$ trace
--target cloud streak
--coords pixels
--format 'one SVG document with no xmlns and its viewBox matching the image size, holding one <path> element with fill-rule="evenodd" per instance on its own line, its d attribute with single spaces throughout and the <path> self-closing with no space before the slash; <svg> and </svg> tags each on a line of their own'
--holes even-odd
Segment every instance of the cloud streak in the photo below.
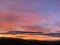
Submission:
<svg viewBox="0 0 60 45">
<path fill-rule="evenodd" d="M 0 32 L 12 31 L 11 28 L 15 28 L 13 29 L 13 32 L 14 30 L 18 30 L 19 31 L 19 30 L 22 31 L 23 30 L 23 31 L 35 31 L 35 32 L 44 32 L 44 33 L 47 33 L 47 32 L 54 32 L 58 30 L 59 31 L 60 30 L 58 26 L 56 26 L 57 24 L 55 25 L 56 22 L 58 21 L 59 22 L 59 19 L 60 19 L 60 14 L 58 14 L 54 12 L 53 14 L 53 10 L 52 13 L 51 12 L 49 12 L 51 10 L 49 9 L 49 11 L 47 11 L 49 7 L 48 7 L 48 4 L 47 3 L 49 2 L 46 0 L 46 1 L 36 1 L 34 2 L 34 1 L 27 1 L 27 0 L 25 2 L 21 0 L 0 0 Z M 47 13 L 50 13 L 47 15 Z M 3 29 L 2 29 L 2 26 L 3 26 Z M 50 7 L 51 8 L 54 6 Z M 48 12 L 46 13 L 46 12 Z M 42 25 L 40 26 L 40 25 Z M 41 14 L 40 14 L 41 13 Z M 42 14 L 43 13 L 43 14 Z M 46 25 L 45 25 L 46 24 Z M 58 24 L 59 25 L 59 24 Z"/>
</svg>

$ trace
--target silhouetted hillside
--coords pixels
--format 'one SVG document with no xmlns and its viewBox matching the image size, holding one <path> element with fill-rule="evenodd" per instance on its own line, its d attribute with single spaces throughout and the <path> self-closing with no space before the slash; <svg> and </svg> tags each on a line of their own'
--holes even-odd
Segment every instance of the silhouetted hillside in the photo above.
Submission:
<svg viewBox="0 0 60 45">
<path fill-rule="evenodd" d="M 36 32 L 24 31 L 10 31 L 3 34 L 28 34 L 26 33 L 31 34 L 42 34 L 42 32 Z"/>
<path fill-rule="evenodd" d="M 26 34 L 37 35 L 45 35 L 49 36 L 60 37 L 60 33 L 51 33 L 45 34 L 42 32 L 36 32 L 24 31 L 8 31 L 10 32 L 2 33 L 3 34 Z"/>
<path fill-rule="evenodd" d="M 31 40 L 26 40 L 14 38 L 6 38 L 2 37 L 1 39 L 0 37 L 0 45 L 60 45 L 60 41 L 43 41 Z"/>
<path fill-rule="evenodd" d="M 45 35 L 56 37 L 60 37 L 60 33 L 47 33 L 49 34 L 42 34 Z"/>
</svg>

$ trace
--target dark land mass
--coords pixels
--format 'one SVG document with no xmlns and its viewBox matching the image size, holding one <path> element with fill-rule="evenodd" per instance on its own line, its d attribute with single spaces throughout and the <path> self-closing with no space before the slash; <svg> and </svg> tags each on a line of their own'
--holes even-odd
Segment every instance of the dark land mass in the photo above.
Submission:
<svg viewBox="0 0 60 45">
<path fill-rule="evenodd" d="M 0 45 L 60 45 L 60 41 L 44 41 L 32 40 L 27 40 L 14 38 L 9 38 L 1 37 L 0 40 Z"/>
</svg>

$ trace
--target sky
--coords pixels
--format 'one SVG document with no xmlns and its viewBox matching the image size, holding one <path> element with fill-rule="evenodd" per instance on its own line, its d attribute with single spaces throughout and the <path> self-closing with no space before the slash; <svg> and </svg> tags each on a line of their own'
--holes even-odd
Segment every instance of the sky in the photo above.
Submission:
<svg viewBox="0 0 60 45">
<path fill-rule="evenodd" d="M 0 32 L 14 31 L 32 31 L 37 32 L 50 33 L 48 32 L 52 33 L 59 32 L 60 30 L 60 0 L 0 0 Z"/>
</svg>

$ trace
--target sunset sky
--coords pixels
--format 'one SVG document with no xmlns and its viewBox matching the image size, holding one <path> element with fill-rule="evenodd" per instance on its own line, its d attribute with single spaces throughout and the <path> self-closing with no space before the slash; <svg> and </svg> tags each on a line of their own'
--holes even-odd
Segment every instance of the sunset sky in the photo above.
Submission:
<svg viewBox="0 0 60 45">
<path fill-rule="evenodd" d="M 54 32 L 52 33 L 56 32 L 59 32 L 60 30 L 60 0 L 0 0 L 0 32 L 13 31 L 11 30 L 16 31 L 30 31 L 41 32 L 45 33 L 50 32 Z"/>
</svg>

